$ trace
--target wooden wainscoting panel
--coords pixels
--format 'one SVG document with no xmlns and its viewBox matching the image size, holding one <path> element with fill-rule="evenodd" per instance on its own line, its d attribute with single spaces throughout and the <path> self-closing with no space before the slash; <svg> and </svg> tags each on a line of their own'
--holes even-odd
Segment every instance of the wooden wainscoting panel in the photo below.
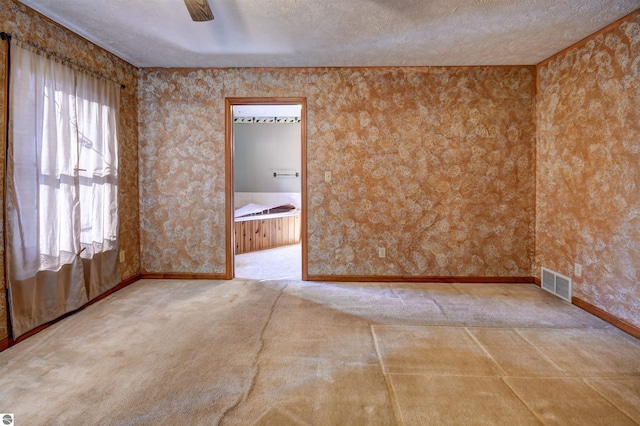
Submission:
<svg viewBox="0 0 640 426">
<path fill-rule="evenodd" d="M 275 218 L 271 223 L 270 230 L 272 238 L 271 244 L 275 246 L 279 246 L 283 244 L 285 240 L 283 232 L 284 232 L 284 226 L 285 218 L 282 217 Z"/>
<path fill-rule="evenodd" d="M 299 243 L 301 234 L 301 216 L 299 214 L 289 216 L 273 217 L 265 219 L 255 219 L 235 222 L 234 226 L 235 240 L 235 253 L 239 254 Z"/>
</svg>

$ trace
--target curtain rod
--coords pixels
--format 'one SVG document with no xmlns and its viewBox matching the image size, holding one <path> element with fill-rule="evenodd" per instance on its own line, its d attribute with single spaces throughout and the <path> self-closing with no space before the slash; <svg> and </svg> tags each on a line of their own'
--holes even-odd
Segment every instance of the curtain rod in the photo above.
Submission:
<svg viewBox="0 0 640 426">
<path fill-rule="evenodd" d="M 106 75 L 82 65 L 76 61 L 70 58 L 46 48 L 41 47 L 38 43 L 30 41 L 23 40 L 23 39 L 14 35 L 4 32 L 0 32 L 0 39 L 5 40 L 10 40 L 14 37 L 22 43 L 26 44 L 42 52 L 47 55 L 53 56 L 81 70 L 100 77 L 113 82 L 120 85 L 121 89 L 125 89 L 127 87 L 125 85 L 120 83 Z"/>
</svg>

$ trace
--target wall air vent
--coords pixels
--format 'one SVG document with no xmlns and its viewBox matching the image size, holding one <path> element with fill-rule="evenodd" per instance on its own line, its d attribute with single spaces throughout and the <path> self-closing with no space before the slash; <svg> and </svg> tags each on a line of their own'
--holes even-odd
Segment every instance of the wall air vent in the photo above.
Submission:
<svg viewBox="0 0 640 426">
<path fill-rule="evenodd" d="M 572 279 L 543 267 L 541 268 L 542 284 L 542 288 L 547 291 L 571 303 L 572 295 Z"/>
</svg>

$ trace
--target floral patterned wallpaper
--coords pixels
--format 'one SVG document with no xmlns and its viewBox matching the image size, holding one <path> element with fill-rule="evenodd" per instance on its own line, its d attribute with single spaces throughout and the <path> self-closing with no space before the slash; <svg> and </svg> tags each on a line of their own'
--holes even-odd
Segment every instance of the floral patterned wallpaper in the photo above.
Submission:
<svg viewBox="0 0 640 426">
<path fill-rule="evenodd" d="M 309 275 L 448 276 L 533 276 L 534 210 L 535 67 L 413 68 L 392 68 L 242 69 L 147 69 L 141 71 L 139 111 L 142 271 L 160 273 L 224 273 L 224 97 L 307 97 L 308 246 Z M 387 257 L 381 260 L 377 255 L 377 247 L 386 246 Z M 332 171 L 332 183 L 324 183 L 324 171 Z"/>
<path fill-rule="evenodd" d="M 555 57 L 538 67 L 537 123 L 538 127 L 537 168 L 537 191 L 536 274 L 540 276 L 539 265 L 573 277 L 575 296 L 640 328 L 640 13 L 635 13 L 613 28 Z M 582 264 L 582 278 L 574 275 L 574 263 Z"/>
<path fill-rule="evenodd" d="M 27 7 L 11 0 L 0 0 L 0 31 L 16 34 L 22 38 L 37 43 L 42 47 L 59 53 L 103 74 L 107 75 L 127 86 L 121 91 L 120 128 L 119 140 L 120 152 L 120 246 L 125 252 L 126 261 L 120 266 L 123 280 L 138 275 L 140 271 L 139 238 L 138 164 L 137 118 L 138 98 L 137 100 L 138 69 L 82 38 L 42 17 Z M 0 291 L 0 340 L 7 337 L 5 292 Z M 4 84 L 0 84 L 0 127 L 5 136 L 6 97 Z M 5 76 L 7 62 L 4 41 L 0 49 L 0 78 Z M 0 179 L 4 179 L 5 151 L 0 149 Z M 4 288 L 4 256 L 1 256 L 0 287 Z M 4 240 L 4 228 L 0 237 Z"/>
</svg>

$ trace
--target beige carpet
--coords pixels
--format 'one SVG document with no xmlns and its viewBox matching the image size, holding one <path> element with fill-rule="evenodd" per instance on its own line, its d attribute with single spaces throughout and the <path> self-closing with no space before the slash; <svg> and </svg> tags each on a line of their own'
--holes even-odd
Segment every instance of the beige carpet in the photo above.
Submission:
<svg viewBox="0 0 640 426">
<path fill-rule="evenodd" d="M 0 354 L 0 413 L 15 413 L 16 425 L 255 425 L 465 425 L 469 424 L 640 425 L 640 342 L 576 307 L 563 302 L 533 285 L 418 284 L 388 283 L 321 283 L 300 281 L 299 245 L 236 257 L 237 278 L 231 281 L 142 280 Z"/>
</svg>

